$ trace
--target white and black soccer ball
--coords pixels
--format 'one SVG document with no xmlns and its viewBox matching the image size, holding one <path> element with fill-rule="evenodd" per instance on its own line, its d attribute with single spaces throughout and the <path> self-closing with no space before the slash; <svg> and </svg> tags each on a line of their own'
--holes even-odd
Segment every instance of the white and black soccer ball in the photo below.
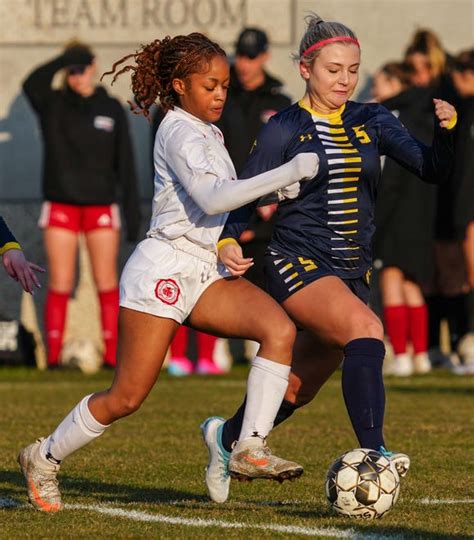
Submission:
<svg viewBox="0 0 474 540">
<path fill-rule="evenodd" d="M 382 454 L 374 450 L 361 448 L 348 451 L 338 458 L 330 467 L 327 474 L 325 488 L 327 498 L 333 510 L 347 516 L 368 519 L 379 518 L 391 510 L 398 498 L 400 487 L 400 478 L 394 464 Z"/>
<path fill-rule="evenodd" d="M 63 345 L 61 353 L 61 364 L 66 367 L 74 369 L 76 368 L 81 370 L 84 374 L 92 374 L 96 373 L 100 370 L 102 363 L 102 358 L 95 344 L 92 340 L 85 338 L 72 338 Z"/>
</svg>

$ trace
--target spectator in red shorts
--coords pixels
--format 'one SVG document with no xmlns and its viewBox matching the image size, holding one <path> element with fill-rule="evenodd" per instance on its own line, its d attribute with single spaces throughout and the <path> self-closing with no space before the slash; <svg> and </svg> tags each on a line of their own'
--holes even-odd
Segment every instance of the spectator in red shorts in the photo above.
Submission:
<svg viewBox="0 0 474 540">
<path fill-rule="evenodd" d="M 48 368 L 56 368 L 59 362 L 68 302 L 75 280 L 75 272 L 79 232 L 84 234 L 91 261 L 93 273 L 99 296 L 104 343 L 104 366 L 113 368 L 116 362 L 118 299 L 117 259 L 119 244 L 120 217 L 116 204 L 119 188 L 123 198 L 128 240 L 135 240 L 138 234 L 139 220 L 138 192 L 131 144 L 125 114 L 119 102 L 107 94 L 104 88 L 95 84 L 96 65 L 93 52 L 88 46 L 75 42 L 66 47 L 62 54 L 34 70 L 23 83 L 23 90 L 39 118 L 44 144 L 43 191 L 45 199 L 39 223 L 43 231 L 49 271 L 48 290 L 45 311 L 45 324 L 48 352 Z M 52 89 L 53 78 L 59 70 L 64 70 L 64 83 L 61 89 Z"/>
</svg>

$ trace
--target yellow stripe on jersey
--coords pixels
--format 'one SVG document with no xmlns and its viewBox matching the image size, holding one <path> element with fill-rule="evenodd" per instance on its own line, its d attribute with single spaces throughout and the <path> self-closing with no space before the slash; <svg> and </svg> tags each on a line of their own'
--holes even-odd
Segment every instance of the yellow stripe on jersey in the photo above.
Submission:
<svg viewBox="0 0 474 540">
<path fill-rule="evenodd" d="M 331 139 L 323 139 L 326 140 L 336 142 L 345 142 L 349 141 L 348 137 L 346 136 L 332 136 Z M 350 142 L 349 144 L 351 144 Z"/>
<path fill-rule="evenodd" d="M 313 109 L 308 105 L 301 99 L 298 103 L 299 106 L 310 113 L 312 115 L 323 119 L 327 119 L 330 121 L 334 119 L 340 118 L 345 109 L 346 105 L 344 104 L 336 111 L 332 113 L 321 113 Z"/>
<path fill-rule="evenodd" d="M 293 265 L 292 263 L 288 263 L 280 269 L 279 272 L 281 274 L 285 272 L 294 266 Z"/>
<path fill-rule="evenodd" d="M 333 127 L 329 128 L 329 133 L 332 134 L 345 134 L 345 129 L 343 128 L 331 128 Z"/>
<path fill-rule="evenodd" d="M 345 204 L 350 203 L 357 202 L 357 198 L 351 198 L 349 199 L 345 199 L 329 200 L 328 203 L 331 204 Z"/>
<path fill-rule="evenodd" d="M 349 220 L 337 222 L 330 222 L 332 223 L 346 225 L 350 224 L 354 224 L 358 223 L 358 220 L 356 219 L 352 220 Z"/>
<path fill-rule="evenodd" d="M 361 162 L 362 160 L 362 158 L 360 157 L 347 157 L 349 158 L 344 158 L 344 161 L 348 163 L 357 162 Z"/>
</svg>

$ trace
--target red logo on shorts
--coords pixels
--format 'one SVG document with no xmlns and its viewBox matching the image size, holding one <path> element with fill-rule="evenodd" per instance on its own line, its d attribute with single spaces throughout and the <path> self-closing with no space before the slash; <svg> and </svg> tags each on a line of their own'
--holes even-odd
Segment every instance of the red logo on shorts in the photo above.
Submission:
<svg viewBox="0 0 474 540">
<path fill-rule="evenodd" d="M 180 288 L 174 280 L 170 279 L 160 279 L 157 283 L 155 289 L 155 293 L 156 297 L 164 303 L 170 305 L 174 305 L 177 301 L 179 297 L 180 293 Z"/>
</svg>

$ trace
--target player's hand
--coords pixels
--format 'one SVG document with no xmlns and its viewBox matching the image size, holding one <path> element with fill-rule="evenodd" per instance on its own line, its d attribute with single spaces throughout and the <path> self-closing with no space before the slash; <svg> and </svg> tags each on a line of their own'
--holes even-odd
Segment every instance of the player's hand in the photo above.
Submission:
<svg viewBox="0 0 474 540">
<path fill-rule="evenodd" d="M 319 168 L 319 158 L 317 154 L 313 152 L 306 152 L 298 154 L 292 158 L 289 163 L 293 164 L 294 171 L 295 173 L 293 177 L 295 180 L 309 180 L 313 178 L 317 175 Z"/>
<path fill-rule="evenodd" d="M 241 246 L 236 243 L 228 243 L 221 247 L 218 253 L 219 259 L 231 274 L 233 276 L 242 276 L 254 263 L 252 258 L 244 258 Z"/>
<path fill-rule="evenodd" d="M 297 198 L 300 192 L 300 183 L 299 181 L 289 186 L 282 188 L 277 191 L 277 194 L 279 202 L 281 202 L 284 200 L 289 199 L 293 199 Z"/>
<path fill-rule="evenodd" d="M 32 295 L 35 287 L 41 288 L 41 286 L 35 273 L 36 272 L 44 273 L 45 269 L 27 260 L 21 250 L 13 249 L 9 249 L 3 255 L 2 262 L 8 274 L 14 279 L 19 282 L 25 291 Z"/>
<path fill-rule="evenodd" d="M 449 128 L 452 123 L 457 115 L 456 110 L 451 104 L 443 100 L 434 98 L 433 101 L 435 108 L 435 114 L 439 121 L 440 119 L 440 127 L 445 128 Z"/>
</svg>

